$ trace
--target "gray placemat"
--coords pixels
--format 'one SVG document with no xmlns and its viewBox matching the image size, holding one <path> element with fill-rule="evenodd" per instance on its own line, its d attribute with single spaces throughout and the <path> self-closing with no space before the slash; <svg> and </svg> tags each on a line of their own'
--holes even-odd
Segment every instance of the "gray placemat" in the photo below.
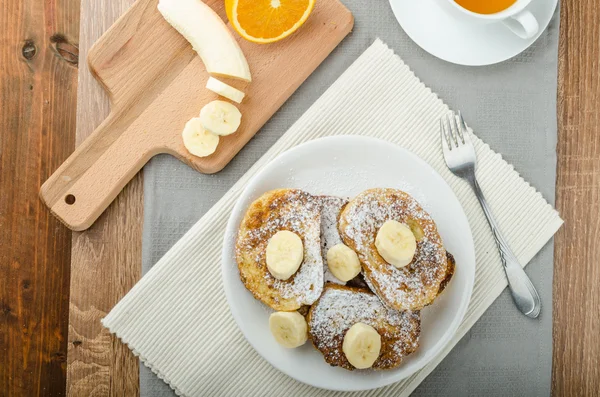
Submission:
<svg viewBox="0 0 600 397">
<path fill-rule="evenodd" d="M 550 203 L 554 203 L 556 158 L 556 106 L 558 19 L 556 15 L 548 29 L 534 45 L 517 57 L 498 65 L 476 68 L 453 65 L 432 57 L 414 44 L 401 29 L 394 17 L 387 1 L 366 2 L 357 0 L 343 0 L 355 17 L 355 30 L 310 77 L 231 163 L 226 169 L 215 175 L 201 175 L 168 155 L 157 156 L 144 169 L 145 206 L 144 210 L 143 269 L 144 274 L 227 191 L 378 36 L 399 54 L 422 81 L 434 91 L 452 108 L 462 110 L 469 124 L 479 136 L 518 170 L 524 178 L 537 188 Z M 550 395 L 552 356 L 552 290 L 553 256 L 552 244 L 548 244 L 528 266 L 527 271 L 542 296 L 543 308 L 539 321 L 531 321 L 517 312 L 506 290 L 447 357 L 412 395 L 419 396 L 508 396 L 512 395 L 545 396 Z M 175 396 L 172 390 L 142 364 L 140 370 L 140 393 L 142 397 L 161 396 Z"/>
</svg>

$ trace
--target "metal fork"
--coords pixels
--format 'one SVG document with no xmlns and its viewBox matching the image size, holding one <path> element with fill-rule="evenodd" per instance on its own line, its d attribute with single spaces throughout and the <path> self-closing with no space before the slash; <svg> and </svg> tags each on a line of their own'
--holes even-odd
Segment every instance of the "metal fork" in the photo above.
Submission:
<svg viewBox="0 0 600 397">
<path fill-rule="evenodd" d="M 460 112 L 456 116 L 453 112 L 440 119 L 440 129 L 444 158 L 449 169 L 456 175 L 467 181 L 473 190 L 481 206 L 493 233 L 507 278 L 510 290 L 515 304 L 522 313 L 531 318 L 537 318 L 541 309 L 540 298 L 534 286 L 508 245 L 507 241 L 502 235 L 489 207 L 476 178 L 476 153 L 464 120 Z"/>
</svg>

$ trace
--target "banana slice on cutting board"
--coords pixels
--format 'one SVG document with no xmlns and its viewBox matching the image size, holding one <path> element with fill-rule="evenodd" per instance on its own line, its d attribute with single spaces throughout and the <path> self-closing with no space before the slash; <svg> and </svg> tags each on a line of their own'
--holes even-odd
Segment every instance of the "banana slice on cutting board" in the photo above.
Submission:
<svg viewBox="0 0 600 397">
<path fill-rule="evenodd" d="M 372 367 L 379 356 L 381 348 L 381 337 L 377 331 L 372 327 L 363 323 L 356 323 L 345 334 L 343 342 L 342 349 L 346 357 L 351 364 L 358 369 L 364 369 Z"/>
<path fill-rule="evenodd" d="M 193 118 L 187 122 L 182 133 L 183 143 L 187 150 L 192 154 L 198 157 L 207 157 L 215 152 L 219 142 L 219 136 L 208 131 L 204 128 L 200 119 L 198 118 Z"/>
<path fill-rule="evenodd" d="M 359 259 L 356 253 L 350 248 L 344 244 L 340 243 L 330 248 L 326 253 L 327 264 L 332 274 L 339 280 L 343 282 L 346 282 L 356 277 L 361 272 L 361 267 Z"/>
<path fill-rule="evenodd" d="M 378 252 L 385 261 L 397 268 L 401 268 L 411 263 L 417 248 L 416 239 L 409 226 L 394 220 L 389 220 L 384 223 L 379 230 L 376 236 L 375 243 Z"/>
<path fill-rule="evenodd" d="M 308 327 L 305 319 L 299 312 L 275 312 L 270 315 L 269 320 L 269 328 L 276 341 L 281 345 L 287 348 L 295 348 L 301 346 L 307 341 L 308 333 Z"/>
<path fill-rule="evenodd" d="M 304 254 L 303 245 L 301 238 L 293 232 L 287 231 L 279 231 L 272 236 L 267 245 L 266 252 L 266 262 L 269 272 L 276 278 L 280 280 L 287 280 L 296 272 L 302 263 Z"/>
<path fill-rule="evenodd" d="M 205 129 L 217 135 L 226 136 L 235 133 L 240 126 L 242 116 L 238 108 L 231 103 L 219 100 L 215 100 L 205 105 L 201 110 L 199 117 Z"/>
<path fill-rule="evenodd" d="M 219 95 L 229 99 L 237 103 L 241 103 L 245 95 L 243 92 L 223 82 L 213 77 L 209 77 L 208 82 L 207 80 L 206 88 L 215 93 Z"/>
</svg>

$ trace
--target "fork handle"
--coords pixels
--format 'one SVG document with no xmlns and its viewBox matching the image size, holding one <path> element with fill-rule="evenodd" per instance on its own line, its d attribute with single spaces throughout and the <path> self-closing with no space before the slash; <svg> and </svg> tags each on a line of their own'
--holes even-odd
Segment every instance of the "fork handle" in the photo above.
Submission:
<svg viewBox="0 0 600 397">
<path fill-rule="evenodd" d="M 539 315 L 541 308 L 541 302 L 540 297 L 530 279 L 525 272 L 503 236 L 493 216 L 492 212 L 478 183 L 474 175 L 466 178 L 473 190 L 482 208 L 491 229 L 499 251 L 500 257 L 502 263 L 508 280 L 508 284 L 514 301 L 519 310 L 528 317 L 535 318 Z"/>
</svg>

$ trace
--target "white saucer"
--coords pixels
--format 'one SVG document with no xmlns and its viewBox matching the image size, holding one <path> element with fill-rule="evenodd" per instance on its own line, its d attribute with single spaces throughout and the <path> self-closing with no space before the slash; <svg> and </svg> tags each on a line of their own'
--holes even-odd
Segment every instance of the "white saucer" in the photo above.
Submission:
<svg viewBox="0 0 600 397">
<path fill-rule="evenodd" d="M 539 22 L 540 30 L 536 36 L 530 39 L 521 39 L 500 23 L 484 24 L 459 22 L 439 5 L 437 0 L 390 0 L 392 9 L 401 26 L 411 39 L 424 50 L 441 59 L 456 64 L 471 66 L 478 66 L 494 64 L 504 61 L 519 54 L 535 42 L 547 27 L 558 4 L 558 0 L 535 0 L 526 8 L 532 12 Z"/>
<path fill-rule="evenodd" d="M 457 198 L 441 176 L 425 162 L 409 151 L 385 141 L 360 136 L 338 136 L 313 140 L 293 148 L 277 157 L 254 176 L 240 196 L 230 216 L 224 238 L 222 262 L 223 285 L 232 315 L 243 334 L 256 351 L 276 368 L 299 381 L 317 387 L 332 390 L 355 391 L 381 387 L 408 377 L 423 367 L 443 350 L 454 335 L 466 312 L 474 284 L 475 268 L 474 246 L 468 220 Z M 444 292 L 432 305 L 422 310 L 421 332 L 418 350 L 407 357 L 398 368 L 386 371 L 349 371 L 327 365 L 321 354 L 309 343 L 296 349 L 286 349 L 277 344 L 269 331 L 268 320 L 271 310 L 254 298 L 241 282 L 235 256 L 235 242 L 239 225 L 250 203 L 267 191 L 279 188 L 300 188 L 316 195 L 324 194 L 351 197 L 366 189 L 376 187 L 389 187 L 402 189 L 415 197 L 434 219 L 445 246 L 456 258 L 457 270 Z"/>
</svg>

